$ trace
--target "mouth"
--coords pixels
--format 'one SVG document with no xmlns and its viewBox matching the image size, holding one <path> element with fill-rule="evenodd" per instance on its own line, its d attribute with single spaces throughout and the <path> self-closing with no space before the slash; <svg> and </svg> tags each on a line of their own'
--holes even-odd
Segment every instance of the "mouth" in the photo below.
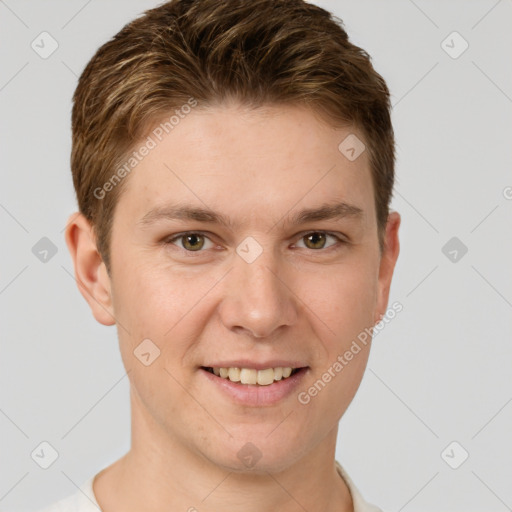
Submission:
<svg viewBox="0 0 512 512">
<path fill-rule="evenodd" d="M 205 384 L 213 389 L 222 396 L 222 400 L 226 400 L 230 403 L 246 407 L 270 407 L 281 404 L 283 400 L 292 398 L 309 370 L 309 366 L 302 367 L 280 366 L 273 366 L 265 368 L 264 365 L 258 365 L 259 369 L 246 367 L 230 367 L 226 366 L 215 367 L 199 366 L 198 371 L 203 376 Z"/>
<path fill-rule="evenodd" d="M 222 379 L 230 380 L 230 382 L 237 383 L 241 385 L 247 385 L 268 386 L 280 381 L 283 381 L 306 369 L 306 367 L 299 368 L 283 367 L 268 368 L 258 370 L 253 368 L 223 367 L 203 367 L 200 368 Z"/>
</svg>

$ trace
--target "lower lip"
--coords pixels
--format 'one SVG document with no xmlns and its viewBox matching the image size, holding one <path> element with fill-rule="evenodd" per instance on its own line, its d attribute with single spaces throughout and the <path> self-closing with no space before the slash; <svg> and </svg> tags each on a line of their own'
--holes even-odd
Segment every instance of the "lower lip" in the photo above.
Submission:
<svg viewBox="0 0 512 512">
<path fill-rule="evenodd" d="M 222 378 L 201 368 L 199 369 L 200 373 L 204 376 L 225 395 L 229 397 L 234 402 L 241 405 L 258 407 L 275 405 L 288 396 L 298 387 L 308 369 L 307 367 L 301 369 L 293 375 L 287 378 L 266 386 L 235 383 L 226 378 Z"/>
</svg>

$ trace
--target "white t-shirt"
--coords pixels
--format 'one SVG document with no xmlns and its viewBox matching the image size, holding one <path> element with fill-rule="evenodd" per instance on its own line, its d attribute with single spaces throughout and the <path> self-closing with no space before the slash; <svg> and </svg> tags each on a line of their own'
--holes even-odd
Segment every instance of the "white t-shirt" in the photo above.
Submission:
<svg viewBox="0 0 512 512">
<path fill-rule="evenodd" d="M 61 500 L 45 508 L 37 512 L 99 512 L 101 509 L 98 504 L 93 491 L 93 481 L 96 476 L 93 476 L 82 485 L 76 493 Z M 380 508 L 366 502 L 342 466 L 336 461 L 338 472 L 345 482 L 351 494 L 354 506 L 354 512 L 383 512 Z"/>
</svg>

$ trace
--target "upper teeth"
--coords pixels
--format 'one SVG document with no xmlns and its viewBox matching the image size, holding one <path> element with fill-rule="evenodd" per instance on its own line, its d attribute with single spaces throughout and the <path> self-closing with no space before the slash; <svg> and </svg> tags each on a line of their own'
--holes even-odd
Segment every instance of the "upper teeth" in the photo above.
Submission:
<svg viewBox="0 0 512 512">
<path fill-rule="evenodd" d="M 239 382 L 242 384 L 250 384 L 269 385 L 276 381 L 289 377 L 293 369 L 290 367 L 283 367 L 271 368 L 260 370 L 245 368 L 229 367 L 231 368 L 212 368 L 215 375 L 228 379 L 233 382 Z"/>
</svg>

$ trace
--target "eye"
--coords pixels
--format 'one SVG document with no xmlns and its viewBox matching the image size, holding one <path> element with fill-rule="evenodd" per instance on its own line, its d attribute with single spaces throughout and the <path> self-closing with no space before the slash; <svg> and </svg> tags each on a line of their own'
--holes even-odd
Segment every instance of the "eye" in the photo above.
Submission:
<svg viewBox="0 0 512 512">
<path fill-rule="evenodd" d="M 333 234 L 321 231 L 316 231 L 314 232 L 309 232 L 302 236 L 301 241 L 305 241 L 306 248 L 314 250 L 326 249 L 331 247 L 337 243 L 342 244 L 348 243 L 341 238 Z M 326 241 L 328 237 L 335 239 L 336 242 L 326 247 Z"/>
<path fill-rule="evenodd" d="M 165 240 L 165 244 L 172 244 L 177 246 L 188 253 L 199 252 L 205 252 L 201 249 L 211 249 L 214 245 L 212 241 L 204 234 L 200 232 L 188 232 L 175 235 Z M 303 233 L 299 241 L 304 241 L 306 249 L 317 251 L 324 249 L 329 249 L 334 246 L 348 243 L 338 236 L 331 233 L 320 231 Z M 328 238 L 334 239 L 333 244 L 325 246 Z"/>
<path fill-rule="evenodd" d="M 166 243 L 175 243 L 175 241 L 179 240 L 183 241 L 182 242 L 181 248 L 178 244 L 178 247 L 188 252 L 200 252 L 203 248 L 211 248 L 213 244 L 204 234 L 196 232 L 190 232 L 186 233 L 183 233 L 166 240 Z M 210 247 L 206 243 L 206 247 L 205 247 L 205 241 L 210 242 Z"/>
</svg>

